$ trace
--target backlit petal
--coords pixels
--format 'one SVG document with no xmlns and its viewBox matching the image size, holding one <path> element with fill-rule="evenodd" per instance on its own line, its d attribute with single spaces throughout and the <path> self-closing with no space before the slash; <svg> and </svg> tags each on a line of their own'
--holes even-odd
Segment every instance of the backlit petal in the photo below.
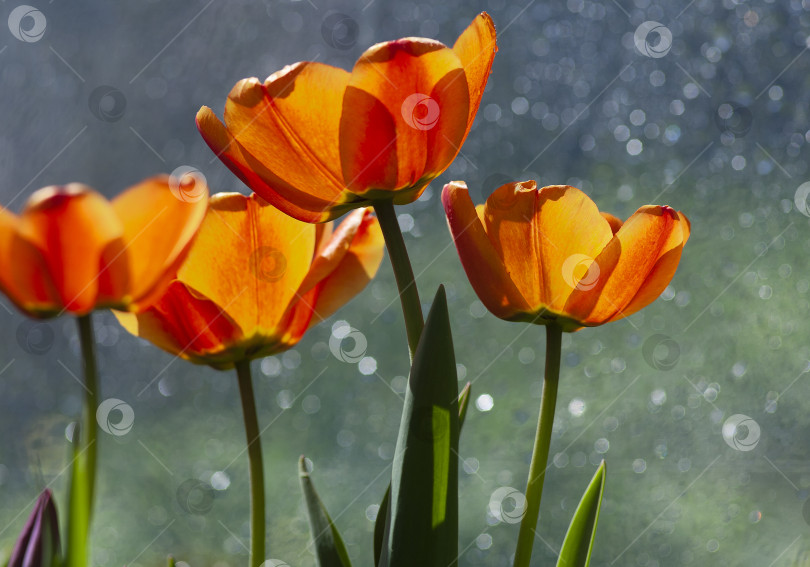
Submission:
<svg viewBox="0 0 810 567">
<path fill-rule="evenodd" d="M 202 107 L 198 113 L 196 119 L 198 129 L 209 146 L 228 168 L 252 190 L 260 194 L 264 199 L 294 218 L 307 222 L 321 222 L 342 214 L 343 210 L 329 209 L 333 199 L 320 198 L 301 191 L 285 182 L 275 173 L 270 171 L 259 161 L 245 150 L 216 116 L 210 108 Z M 275 190 L 283 186 L 283 195 L 294 195 L 294 200 L 288 200 Z"/>
<path fill-rule="evenodd" d="M 79 184 L 71 184 L 63 187 L 47 187 L 39 190 L 30 198 L 20 218 L 20 235 L 37 248 L 44 258 L 54 286 L 65 309 L 74 313 L 85 314 L 95 307 L 97 298 L 104 251 L 110 247 L 120 247 L 122 243 L 123 227 L 110 203 L 89 187 Z"/>
<path fill-rule="evenodd" d="M 340 132 L 340 154 L 343 176 L 350 191 L 360 195 L 369 190 L 390 190 L 417 186 L 420 190 L 412 195 L 412 200 L 417 198 L 425 185 L 447 167 L 456 155 L 463 141 L 469 115 L 469 91 L 459 57 L 450 49 L 436 41 L 420 38 L 405 38 L 373 46 L 362 55 L 353 69 L 343 102 Z"/>
<path fill-rule="evenodd" d="M 666 243 L 661 247 L 654 265 L 642 284 L 639 290 L 630 302 L 619 312 L 610 319 L 616 320 L 630 315 L 645 307 L 657 299 L 669 284 L 677 269 L 681 256 L 683 248 L 689 236 L 689 227 L 688 220 L 682 213 L 678 212 L 679 220 L 673 228 Z"/>
<path fill-rule="evenodd" d="M 598 277 L 593 286 L 576 290 L 571 296 L 565 308 L 574 317 L 589 324 L 600 324 L 622 313 L 637 294 L 660 259 L 664 259 L 660 267 L 660 275 L 653 275 L 649 290 L 639 298 L 639 303 L 650 303 L 649 293 L 653 293 L 667 273 L 674 272 L 672 261 L 680 256 L 679 250 L 667 256 L 671 252 L 680 248 L 684 242 L 682 226 L 679 215 L 668 207 L 646 206 L 641 208 L 625 222 L 603 251 L 596 258 Z"/>
<path fill-rule="evenodd" d="M 335 232 L 329 244 L 315 260 L 306 281 L 317 281 L 318 294 L 310 327 L 331 315 L 361 291 L 375 275 L 382 261 L 384 249 L 384 239 L 378 222 L 369 209 L 361 209 L 353 212 L 344 220 Z"/>
<path fill-rule="evenodd" d="M 623 221 L 617 217 L 609 213 L 605 212 L 601 212 L 601 214 L 608 222 L 610 226 L 612 233 L 615 235 L 621 227 L 623 223 Z"/>
<path fill-rule="evenodd" d="M 146 338 L 155 345 L 170 353 L 195 362 L 206 362 L 221 357 L 225 350 L 242 338 L 242 334 L 237 324 L 215 303 L 190 290 L 182 282 L 176 281 L 171 282 L 164 295 L 143 312 L 138 314 L 113 311 L 124 328 L 134 335 Z"/>
<path fill-rule="evenodd" d="M 453 50 L 460 59 L 465 72 L 470 98 L 467 134 L 472 125 L 482 97 L 491 69 L 495 54 L 497 51 L 495 26 L 490 17 L 487 13 L 481 13 L 461 35 L 453 46 Z"/>
<path fill-rule="evenodd" d="M 17 217 L 5 209 L 0 208 L 0 290 L 16 305 L 30 315 L 57 314 L 61 309 L 61 301 L 52 282 L 43 257 L 38 249 L 18 234 L 19 224 Z"/>
<path fill-rule="evenodd" d="M 337 143 L 343 97 L 350 75 L 344 70 L 318 63 L 303 62 L 288 66 L 268 77 L 264 84 L 255 78 L 245 79 L 236 84 L 229 95 L 225 106 L 224 121 L 228 130 L 246 152 L 273 174 L 275 178 L 265 180 L 281 197 L 295 202 L 307 195 L 327 203 L 340 201 L 344 186 L 339 167 L 340 162 Z"/>
<path fill-rule="evenodd" d="M 470 281 L 479 298 L 491 313 L 501 318 L 510 319 L 532 311 L 516 286 L 484 229 L 482 222 L 471 200 L 465 182 L 455 181 L 445 185 L 442 194 L 442 201 L 450 229 L 463 266 Z"/>
<path fill-rule="evenodd" d="M 131 298 L 142 306 L 146 306 L 163 292 L 179 266 L 185 258 L 191 243 L 205 215 L 208 198 L 208 190 L 201 179 L 171 179 L 167 176 L 159 176 L 144 181 L 122 193 L 111 204 L 124 226 L 124 253 L 113 261 L 113 265 L 120 261 L 127 261 L 129 268 L 129 284 L 127 292 Z"/>
<path fill-rule="evenodd" d="M 315 248 L 316 228 L 289 217 L 253 193 L 249 198 L 234 192 L 214 195 L 209 202 L 209 211 L 203 222 L 194 244 L 185 262 L 178 271 L 178 279 L 218 305 L 240 326 L 246 337 L 260 331 L 268 338 L 284 333 L 283 319 L 292 301 L 297 299 L 298 288 L 308 272 Z"/>
<path fill-rule="evenodd" d="M 510 274 L 512 280 L 535 311 L 543 306 L 562 314 L 567 298 L 581 281 L 590 277 L 589 266 L 613 235 L 608 222 L 601 216 L 595 203 L 581 191 L 569 186 L 550 186 L 537 190 L 534 181 L 503 185 L 487 199 L 484 215 L 486 232 Z"/>
</svg>

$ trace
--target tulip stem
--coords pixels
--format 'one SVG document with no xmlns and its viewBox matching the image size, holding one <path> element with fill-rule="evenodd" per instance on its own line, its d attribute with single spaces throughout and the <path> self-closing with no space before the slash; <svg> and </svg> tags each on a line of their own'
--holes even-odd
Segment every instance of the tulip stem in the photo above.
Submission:
<svg viewBox="0 0 810 567">
<path fill-rule="evenodd" d="M 521 522 L 514 562 L 514 567 L 528 567 L 530 563 L 539 513 L 545 474 L 547 467 L 556 402 L 560 369 L 562 329 L 554 324 L 548 324 L 546 328 L 546 352 L 545 371 L 538 423 L 529 472 L 526 493 L 526 510 Z"/>
<path fill-rule="evenodd" d="M 250 365 L 250 361 L 245 359 L 235 363 L 235 368 L 237 373 L 245 426 L 249 464 L 251 510 L 250 517 L 250 554 L 249 567 L 259 567 L 265 560 L 265 499 L 263 461 L 261 444 Z"/>
<path fill-rule="evenodd" d="M 77 317 L 81 351 L 83 360 L 84 379 L 83 388 L 85 392 L 83 423 L 74 430 L 74 435 L 78 435 L 78 449 L 73 465 L 73 474 L 78 484 L 74 485 L 72 497 L 78 500 L 75 504 L 71 501 L 71 508 L 76 508 L 76 514 L 68 525 L 68 564 L 72 567 L 83 567 L 89 563 L 88 544 L 95 489 L 97 453 L 97 433 L 96 412 L 98 405 L 98 371 L 95 350 L 94 335 L 91 314 Z"/>
<path fill-rule="evenodd" d="M 393 200 L 380 200 L 375 202 L 374 209 L 379 221 L 393 269 L 398 289 L 404 317 L 409 348 L 410 356 L 413 359 L 424 324 L 422 309 L 417 287 L 408 254 L 395 212 Z"/>
</svg>

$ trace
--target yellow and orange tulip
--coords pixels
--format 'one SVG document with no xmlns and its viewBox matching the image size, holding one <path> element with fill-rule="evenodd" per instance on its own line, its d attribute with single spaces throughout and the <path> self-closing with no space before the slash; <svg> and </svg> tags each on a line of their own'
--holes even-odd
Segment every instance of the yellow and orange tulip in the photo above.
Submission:
<svg viewBox="0 0 810 567">
<path fill-rule="evenodd" d="M 86 185 L 77 183 L 40 189 L 32 195 L 19 216 L 0 207 L 0 289 L 16 305 L 30 316 L 49 317 L 66 312 L 83 316 L 96 308 L 113 308 L 123 310 L 140 310 L 165 291 L 174 272 L 183 260 L 205 215 L 208 188 L 197 186 L 194 199 L 186 200 L 177 196 L 179 184 L 165 175 L 144 180 L 110 201 Z"/>
<path fill-rule="evenodd" d="M 534 181 L 507 184 L 497 189 L 482 206 L 474 207 L 464 182 L 452 182 L 444 187 L 442 199 L 452 235 L 468 278 L 481 301 L 496 316 L 506 320 L 558 325 L 567 331 L 617 320 L 636 312 L 653 302 L 670 282 L 676 270 L 690 230 L 689 220 L 682 214 L 666 206 L 643 206 L 624 222 L 611 215 L 599 211 L 595 203 L 580 190 L 569 186 L 549 186 L 538 189 Z"/>
<path fill-rule="evenodd" d="M 427 185 L 450 165 L 466 138 L 480 103 L 496 50 L 495 28 L 490 17 L 482 12 L 461 35 L 451 49 L 436 41 L 423 38 L 406 38 L 374 45 L 359 58 L 351 72 L 316 62 L 299 62 L 273 74 L 263 83 L 254 77 L 238 81 L 227 98 L 223 124 L 209 107 L 202 107 L 197 116 L 197 128 L 216 155 L 250 188 L 285 213 L 305 222 L 321 222 L 336 218 L 350 209 L 366 206 L 379 199 L 393 199 L 396 205 L 416 201 Z"/>
<path fill-rule="evenodd" d="M 148 309 L 140 313 L 115 313 L 127 330 L 184 359 L 222 369 L 230 368 L 237 362 L 278 353 L 295 345 L 308 329 L 333 313 L 363 289 L 376 273 L 383 257 L 383 240 L 379 225 L 369 209 L 355 210 L 333 231 L 332 223 L 316 225 L 301 222 L 284 214 L 255 194 L 247 197 L 237 193 L 219 193 L 210 199 L 209 210 L 186 261 L 178 270 L 166 293 Z"/>
</svg>

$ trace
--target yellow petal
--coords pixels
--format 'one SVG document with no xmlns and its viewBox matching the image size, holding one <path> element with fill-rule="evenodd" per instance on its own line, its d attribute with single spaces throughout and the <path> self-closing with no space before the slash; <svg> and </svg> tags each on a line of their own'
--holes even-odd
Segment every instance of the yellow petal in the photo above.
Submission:
<svg viewBox="0 0 810 567">
<path fill-rule="evenodd" d="M 248 197 L 235 193 L 222 193 L 211 197 L 209 209 L 187 259 L 178 271 L 178 279 L 218 305 L 233 319 L 247 337 L 260 331 L 266 338 L 283 334 L 284 317 L 291 303 L 298 299 L 298 290 L 309 270 L 315 248 L 316 230 L 314 226 L 289 217 L 254 194 Z"/>
<path fill-rule="evenodd" d="M 112 205 L 124 228 L 124 254 L 114 260 L 113 265 L 125 260 L 129 268 L 129 282 L 127 293 L 136 304 L 135 308 L 142 308 L 161 295 L 188 252 L 193 238 L 201 224 L 207 210 L 208 190 L 201 178 L 171 179 L 165 175 L 148 179 L 130 188 L 113 200 Z"/>
<path fill-rule="evenodd" d="M 621 227 L 623 223 L 623 221 L 617 217 L 611 214 L 606 212 L 602 212 L 601 214 L 608 222 L 610 226 L 612 233 L 615 235 Z"/>
<path fill-rule="evenodd" d="M 563 313 L 567 298 L 577 286 L 590 277 L 589 266 L 613 236 L 609 224 L 600 214 L 594 202 L 578 189 L 568 186 L 550 186 L 537 190 L 535 182 L 504 184 L 487 199 L 484 215 L 486 232 L 522 295 L 535 311 L 544 306 L 557 313 Z"/>
</svg>

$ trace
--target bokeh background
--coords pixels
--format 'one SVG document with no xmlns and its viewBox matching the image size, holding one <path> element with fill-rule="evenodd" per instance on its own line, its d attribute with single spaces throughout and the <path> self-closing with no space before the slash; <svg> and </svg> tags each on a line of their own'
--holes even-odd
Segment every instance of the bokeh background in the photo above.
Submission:
<svg viewBox="0 0 810 567">
<path fill-rule="evenodd" d="M 678 273 L 658 302 L 626 320 L 566 336 L 557 415 L 534 560 L 536 565 L 552 565 L 580 495 L 602 458 L 608 465 L 607 487 L 592 564 L 649 567 L 676 565 L 807 565 L 810 546 L 810 417 L 810 352 L 808 162 L 810 135 L 810 1 L 746 2 L 733 0 L 512 2 L 379 0 L 60 2 L 6 0 L 1 4 L 0 60 L 0 203 L 16 212 L 38 187 L 80 180 L 111 196 L 147 176 L 185 166 L 200 170 L 214 191 L 247 190 L 211 153 L 195 129 L 194 115 L 202 104 L 221 112 L 229 88 L 242 77 L 263 77 L 297 60 L 316 60 L 347 68 L 372 43 L 410 35 L 433 37 L 450 44 L 481 9 L 489 11 L 499 31 L 499 50 L 474 128 L 452 167 L 399 216 L 426 307 L 439 283 L 447 285 L 461 386 L 471 380 L 474 399 L 462 437 L 460 566 L 509 566 L 517 534 L 507 493 L 524 489 L 538 409 L 544 337 L 543 328 L 504 322 L 487 313 L 467 282 L 448 234 L 438 197 L 444 182 L 464 178 L 478 203 L 505 181 L 535 178 L 542 184 L 570 183 L 586 191 L 602 208 L 625 218 L 644 203 L 668 204 L 690 216 L 693 231 Z M 99 488 L 93 535 L 95 565 L 159 565 L 170 552 L 191 565 L 237 566 L 247 562 L 247 464 L 235 376 L 184 363 L 126 334 L 108 312 L 95 314 L 104 399 L 118 398 L 135 412 L 131 430 L 101 435 Z M 387 259 L 374 283 L 359 297 L 285 354 L 254 363 L 268 481 L 269 557 L 296 567 L 314 564 L 296 470 L 300 453 L 311 459 L 315 483 L 344 536 L 355 565 L 370 565 L 373 521 L 390 472 L 408 364 L 402 317 Z M 0 543 L 8 551 L 41 487 L 51 485 L 63 507 L 71 425 L 81 410 L 76 323 L 69 317 L 33 325 L 0 298 Z M 722 435 L 726 423 L 742 424 L 729 442 Z"/>
</svg>

